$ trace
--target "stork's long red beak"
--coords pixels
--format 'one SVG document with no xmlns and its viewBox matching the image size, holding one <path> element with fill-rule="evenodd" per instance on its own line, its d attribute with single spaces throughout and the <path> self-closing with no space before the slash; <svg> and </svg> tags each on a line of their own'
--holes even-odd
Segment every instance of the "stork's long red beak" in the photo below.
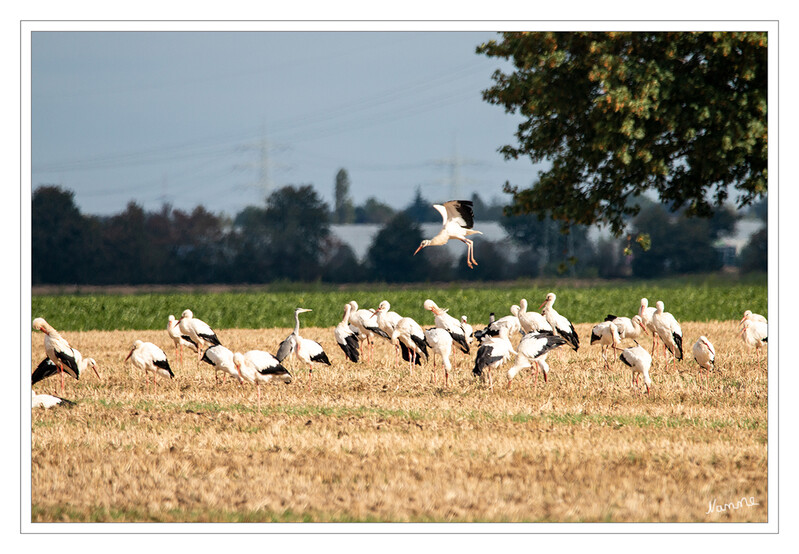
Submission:
<svg viewBox="0 0 799 554">
<path fill-rule="evenodd" d="M 546 302 L 545 300 L 539 307 L 539 309 L 543 308 L 545 306 Z"/>
<path fill-rule="evenodd" d="M 127 356 L 124 361 L 126 362 L 131 356 L 133 351 L 135 350 L 133 349 L 131 349 L 131 350 Z"/>
<path fill-rule="evenodd" d="M 416 250 L 413 255 L 416 255 L 423 247 L 421 244 Z"/>
<path fill-rule="evenodd" d="M 100 375 L 96 366 L 92 365 L 92 368 L 94 372 L 98 378 L 98 379 L 102 380 L 101 376 Z"/>
</svg>

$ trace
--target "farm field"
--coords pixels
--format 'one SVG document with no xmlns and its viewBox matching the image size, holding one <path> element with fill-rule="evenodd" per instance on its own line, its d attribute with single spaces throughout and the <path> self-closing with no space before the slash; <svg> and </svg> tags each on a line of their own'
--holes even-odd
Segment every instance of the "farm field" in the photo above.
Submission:
<svg viewBox="0 0 799 554">
<path fill-rule="evenodd" d="M 765 314 L 765 292 L 755 303 L 739 307 L 722 321 L 683 322 L 685 360 L 667 363 L 661 355 L 653 362 L 651 395 L 630 387 L 630 369 L 619 362 L 603 370 L 599 346 L 588 346 L 592 323 L 576 324 L 582 344 L 578 352 L 563 348 L 547 358 L 552 369 L 547 384 L 523 371 L 506 391 L 506 366 L 496 372 L 493 392 L 471 376 L 474 357 L 455 353 L 449 388 L 442 387 L 440 364 L 437 382 L 432 384 L 430 363 L 409 373 L 406 363 L 393 369 L 393 348 L 385 341 L 377 342 L 374 363 L 351 364 L 334 342 L 332 329 L 341 312 L 319 327 L 303 317 L 302 335 L 320 342 L 334 365 L 317 367 L 309 390 L 307 369 L 293 362 L 294 383 L 264 385 L 260 411 L 252 385 L 216 384 L 212 368 L 189 357 L 180 365 L 164 328 L 169 311 L 158 309 L 158 330 L 70 331 L 55 317 L 34 308 L 34 315 L 45 315 L 81 353 L 98 361 L 102 380 L 89 373 L 77 381 L 67 377 L 65 397 L 78 402 L 74 407 L 32 411 L 32 518 L 34 522 L 695 522 L 768 521 L 767 356 L 747 350 L 737 335 L 737 319 L 746 307 Z M 285 309 L 281 328 L 228 328 L 195 308 L 196 315 L 212 323 L 224 345 L 236 352 L 257 348 L 273 352 L 290 331 L 291 307 Z M 153 341 L 165 350 L 177 377 L 147 390 L 142 373 L 123 361 L 135 339 Z M 718 360 L 708 386 L 698 384 L 698 369 L 689 348 L 701 333 L 714 342 Z M 758 505 L 708 514 L 709 503 L 736 503 L 744 496 Z M 44 356 L 41 333 L 32 333 L 32 370 Z M 36 386 L 37 392 L 57 393 L 58 379 L 54 376 Z M 554 307 L 569 316 L 564 293 Z M 428 311 L 417 317 L 425 328 L 433 325 Z M 618 311 L 630 316 L 636 305 Z M 346 292 L 346 300 L 362 296 Z"/>
</svg>

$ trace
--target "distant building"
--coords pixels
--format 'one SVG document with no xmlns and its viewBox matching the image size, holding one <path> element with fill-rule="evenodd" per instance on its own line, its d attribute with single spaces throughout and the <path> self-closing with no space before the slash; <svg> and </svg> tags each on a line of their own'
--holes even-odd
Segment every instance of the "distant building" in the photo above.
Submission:
<svg viewBox="0 0 799 554">
<path fill-rule="evenodd" d="M 715 242 L 713 246 L 719 253 L 724 267 L 732 267 L 740 265 L 738 259 L 743 249 L 754 234 L 766 226 L 766 223 L 759 219 L 741 219 L 736 224 L 735 231 L 732 235 L 721 238 Z"/>
</svg>

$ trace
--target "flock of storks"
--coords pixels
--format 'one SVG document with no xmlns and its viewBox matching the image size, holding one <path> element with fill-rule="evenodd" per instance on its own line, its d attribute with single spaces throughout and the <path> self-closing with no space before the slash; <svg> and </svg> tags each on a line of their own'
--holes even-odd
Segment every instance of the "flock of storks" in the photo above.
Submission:
<svg viewBox="0 0 799 554">
<path fill-rule="evenodd" d="M 555 293 L 548 293 L 539 312 L 528 312 L 526 298 L 510 308 L 511 314 L 496 319 L 492 313 L 488 324 L 475 332 L 465 316 L 455 318 L 429 298 L 422 306 L 434 315 L 434 326 L 426 329 L 410 317 L 404 317 L 392 310 L 388 301 L 382 301 L 376 309 L 360 309 L 355 300 L 345 305 L 342 320 L 332 329 L 335 340 L 348 360 L 356 364 L 365 358 L 374 364 L 374 342 L 382 337 L 394 346 L 393 366 L 398 366 L 400 357 L 408 363 L 409 372 L 431 358 L 433 362 L 431 381 L 436 382 L 436 356 L 440 357 L 444 375 L 443 386 L 448 386 L 453 347 L 469 355 L 476 339 L 478 344 L 472 373 L 493 388 L 492 372 L 515 356 L 515 363 L 507 370 L 507 388 L 521 370 L 533 367 L 536 383 L 540 372 L 546 382 L 550 367 L 546 360 L 549 352 L 563 345 L 578 350 L 581 343 L 572 323 L 554 309 Z M 262 350 L 233 352 L 223 345 L 212 328 L 186 309 L 178 320 L 170 314 L 166 330 L 174 344 L 176 360 L 182 361 L 184 349 L 196 352 L 198 361 L 213 366 L 217 380 L 221 371 L 224 381 L 230 376 L 241 384 L 246 382 L 256 386 L 259 409 L 261 401 L 260 384 L 272 381 L 291 383 L 294 377 L 282 363 L 292 357 L 306 364 L 308 371 L 307 387 L 311 387 L 314 364 L 332 365 L 319 342 L 301 336 L 299 315 L 310 309 L 298 308 L 294 311 L 295 328 L 280 344 L 275 355 Z M 663 350 L 678 360 L 683 359 L 683 338 L 680 325 L 659 300 L 654 309 L 642 297 L 638 314 L 631 318 L 611 315 L 591 329 L 590 345 L 600 344 L 605 367 L 609 364 L 606 353 L 609 348 L 620 352 L 619 359 L 632 369 L 632 384 L 636 387 L 641 376 L 649 394 L 651 382 L 649 372 L 658 341 L 662 342 Z M 64 373 L 76 379 L 89 368 L 100 378 L 98 363 L 92 358 L 86 358 L 41 317 L 33 320 L 33 328 L 44 333 L 45 357 L 32 374 L 32 386 L 55 373 L 60 376 L 62 395 L 64 390 Z M 155 386 L 157 376 L 173 378 L 174 374 L 164 351 L 154 343 L 135 340 L 125 360 L 144 371 L 147 388 L 151 372 Z M 748 310 L 740 321 L 741 337 L 747 345 L 759 348 L 767 341 L 767 319 Z M 715 350 L 708 338 L 701 335 L 693 345 L 692 353 L 702 372 L 713 370 Z M 61 403 L 73 404 L 57 396 L 32 393 L 33 406 L 49 407 Z M 637 342 L 640 337 L 652 333 L 652 354 Z M 631 339 L 636 345 L 622 349 L 620 342 Z M 518 333 L 523 336 L 515 347 L 510 339 Z"/>
<path fill-rule="evenodd" d="M 423 307 L 434 314 L 435 326 L 425 330 L 414 320 L 391 311 L 388 301 L 381 302 L 377 309 L 360 309 L 354 300 L 346 305 L 342 319 L 334 329 L 335 340 L 348 359 L 357 364 L 366 350 L 372 364 L 375 337 L 389 340 L 395 348 L 394 366 L 398 365 L 400 355 L 407 362 L 410 373 L 432 354 L 433 362 L 432 380 L 436 381 L 435 356 L 441 357 L 444 370 L 444 386 L 448 385 L 453 345 L 468 355 L 474 338 L 479 341 L 473 372 L 493 389 L 492 372 L 515 355 L 515 363 L 508 371 L 508 389 L 519 371 L 536 365 L 535 380 L 541 370 L 546 381 L 549 369 L 546 359 L 549 352 L 563 345 L 579 350 L 579 338 L 571 322 L 552 308 L 557 295 L 549 292 L 541 306 L 541 313 L 528 312 L 526 298 L 511 307 L 511 314 L 497 319 L 492 314 L 488 325 L 474 333 L 465 316 L 454 318 L 428 298 Z M 234 353 L 223 345 L 208 324 L 194 317 L 191 310 L 185 310 L 178 321 L 170 314 L 167 327 L 180 361 L 184 348 L 196 351 L 198 360 L 213 365 L 218 380 L 218 373 L 257 386 L 259 408 L 261 399 L 260 384 L 274 380 L 290 384 L 293 375 L 281 363 L 292 355 L 308 365 L 308 385 L 310 389 L 314 363 L 332 365 L 321 344 L 300 335 L 299 315 L 310 310 L 298 307 L 294 312 L 295 326 L 293 332 L 281 343 L 275 355 L 261 350 Z M 621 351 L 620 360 L 632 368 L 634 386 L 643 377 L 647 394 L 650 390 L 652 354 L 636 342 L 642 334 L 653 333 L 652 355 L 659 340 L 677 361 L 683 358 L 682 330 L 673 315 L 664 311 L 664 302 L 658 301 L 655 308 L 649 307 L 647 299 L 642 297 L 638 314 L 631 318 L 608 315 L 605 321 L 593 327 L 590 344 L 601 344 L 603 361 L 608 365 L 607 350 Z M 64 372 L 76 379 L 90 366 L 100 378 L 96 360 L 85 358 L 43 319 L 35 318 L 33 328 L 45 334 L 44 344 L 47 355 L 32 374 L 32 385 L 56 373 L 60 374 L 62 395 L 64 388 Z M 473 202 L 462 200 L 432 206 L 443 216 L 442 230 L 434 237 L 421 242 L 414 255 L 427 246 L 444 245 L 452 238 L 467 244 L 467 264 L 471 269 L 475 264 L 473 242 L 468 236 L 481 233 L 474 229 Z M 126 359 L 145 372 L 146 383 L 149 388 L 149 372 L 156 384 L 156 376 L 175 377 L 165 353 L 154 343 L 136 340 Z M 767 320 L 747 309 L 741 322 L 741 336 L 746 343 L 759 349 L 767 340 Z M 691 350 L 702 372 L 713 368 L 716 350 L 706 336 L 700 336 Z M 48 407 L 65 401 L 58 397 L 32 393 L 33 405 Z M 509 337 L 518 332 L 524 336 L 514 349 Z M 635 346 L 621 349 L 622 339 L 633 339 Z"/>
</svg>

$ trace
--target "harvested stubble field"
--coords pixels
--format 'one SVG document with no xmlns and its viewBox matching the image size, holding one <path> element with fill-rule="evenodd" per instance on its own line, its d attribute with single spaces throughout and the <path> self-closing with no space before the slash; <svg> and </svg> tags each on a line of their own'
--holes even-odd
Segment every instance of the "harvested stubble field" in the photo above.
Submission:
<svg viewBox="0 0 799 554">
<path fill-rule="evenodd" d="M 77 382 L 67 377 L 65 396 L 78 402 L 75 407 L 33 411 L 32 418 L 32 521 L 200 522 L 666 522 L 767 521 L 767 373 L 765 356 L 746 350 L 736 334 L 736 321 L 684 323 L 686 360 L 666 364 L 661 356 L 653 363 L 651 396 L 630 388 L 630 370 L 619 362 L 603 371 L 599 347 L 587 347 L 591 324 L 576 326 L 583 344 L 578 352 L 564 349 L 550 356 L 550 381 L 533 383 L 529 372 L 520 374 L 508 392 L 505 369 L 496 373 L 493 393 L 472 377 L 473 355 L 454 354 L 455 371 L 448 388 L 432 383 L 429 364 L 409 375 L 407 364 L 392 370 L 393 349 L 384 340 L 377 344 L 374 364 L 347 362 L 334 341 L 331 328 L 303 328 L 302 335 L 322 343 L 334 366 L 317 368 L 309 391 L 306 368 L 294 365 L 294 383 L 263 386 L 263 404 L 258 412 L 254 387 L 231 382 L 216 385 L 212 368 L 189 358 L 180 366 L 165 331 L 64 332 L 71 344 L 100 363 L 102 382 L 90 373 Z M 167 352 L 177 377 L 147 391 L 142 373 L 122 362 L 135 338 L 155 342 Z M 233 351 L 257 348 L 273 351 L 291 329 L 217 329 L 221 341 Z M 689 351 L 699 334 L 708 336 L 717 349 L 717 367 L 707 388 L 697 384 L 698 369 Z M 733 503 L 752 497 L 758 505 L 708 514 L 709 502 Z M 33 367 L 43 358 L 42 334 L 32 335 Z M 57 376 L 37 385 L 37 392 L 56 392 Z"/>
</svg>

